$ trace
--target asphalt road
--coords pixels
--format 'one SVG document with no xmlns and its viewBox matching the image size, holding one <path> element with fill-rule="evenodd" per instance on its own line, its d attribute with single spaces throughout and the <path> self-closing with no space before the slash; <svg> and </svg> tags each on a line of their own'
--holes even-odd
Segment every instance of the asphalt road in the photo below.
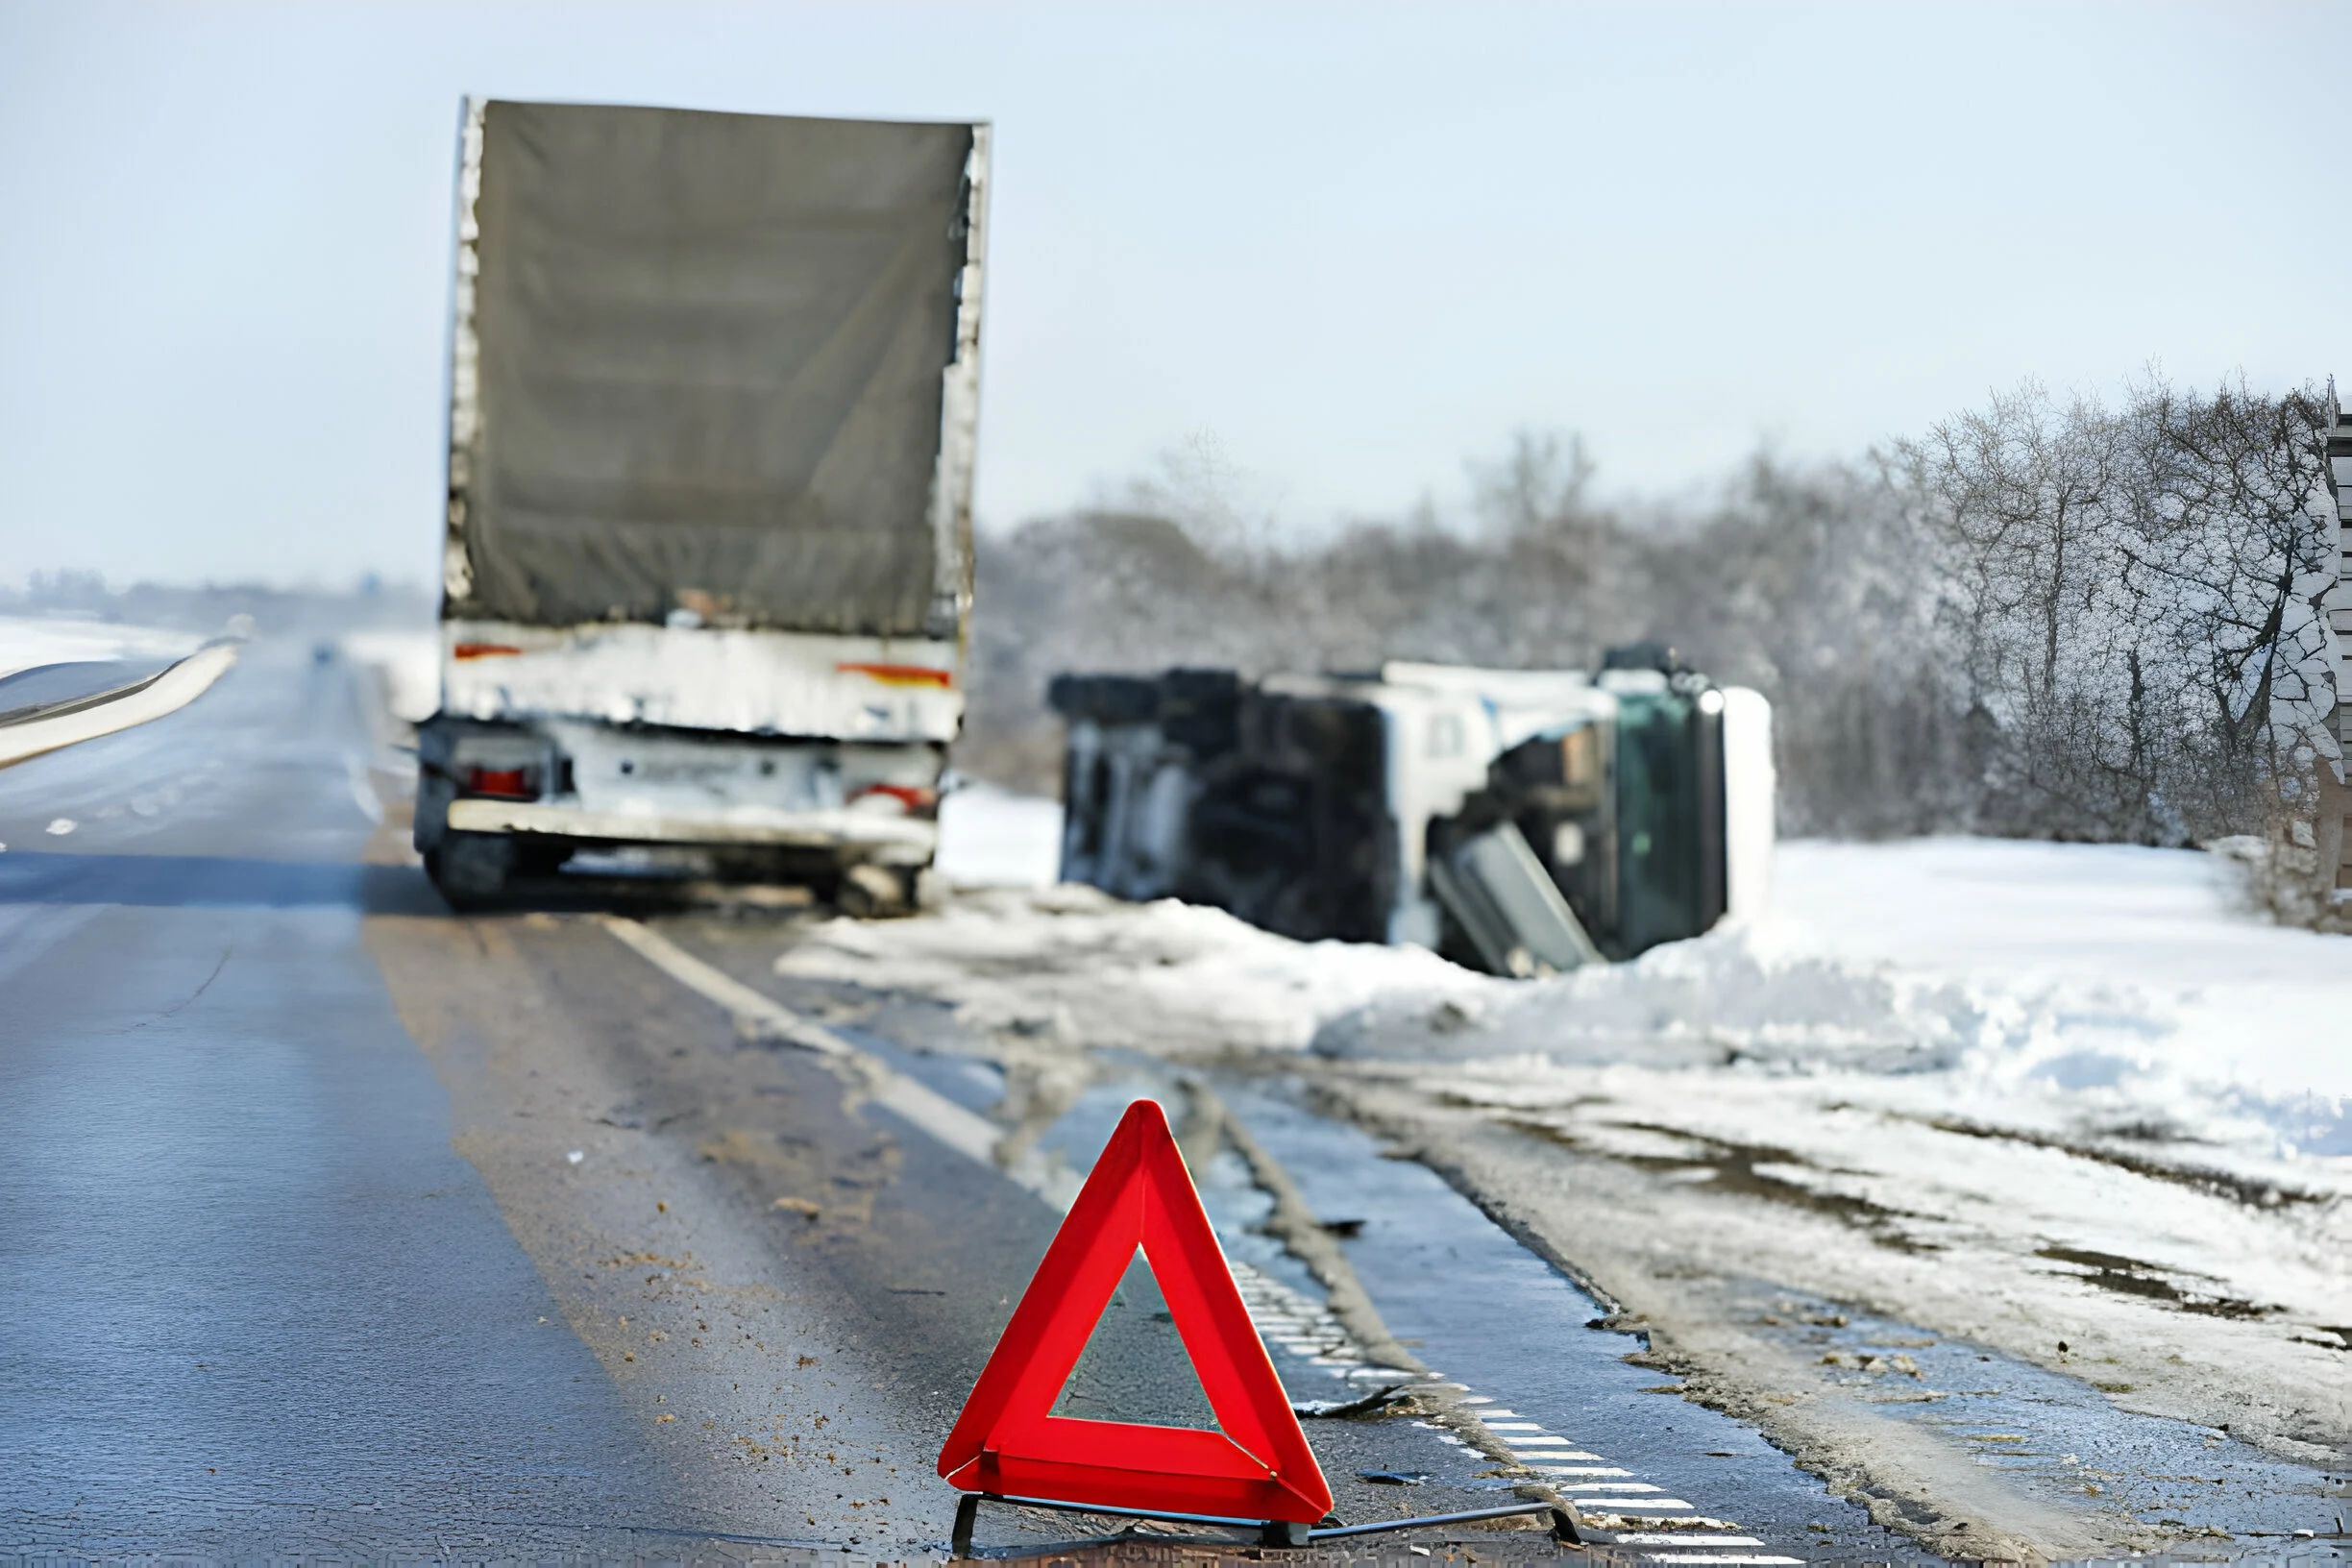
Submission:
<svg viewBox="0 0 2352 1568">
<path fill-rule="evenodd" d="M 383 891 L 420 900 L 429 891 L 368 872 L 359 856 L 375 827 L 348 784 L 366 743 L 344 674 L 266 643 L 190 710 L 0 772 L 0 1261 L 13 1318 L 0 1352 L 0 1551 L 65 1549 L 88 1553 L 314 1551 L 493 1530 L 516 1545 L 582 1541 L 581 1526 L 660 1521 L 666 1480 L 592 1356 L 565 1327 L 478 1175 L 450 1146 L 448 1099 L 402 1026 L 359 937 L 366 903 Z"/>
<path fill-rule="evenodd" d="M 782 1546 L 920 1556 L 943 1550 L 955 1498 L 931 1472 L 939 1445 L 1059 1219 L 1054 1208 L 861 1096 L 823 1058 L 744 1037 L 725 1008 L 649 963 L 578 910 L 453 918 L 412 865 L 349 673 L 294 639 L 261 639 L 209 694 L 169 718 L 0 772 L 0 1262 L 12 1315 L 0 1358 L 0 1555 L 756 1554 Z M 1735 1561 L 1899 1551 L 1899 1544 L 1727 1420 L 1655 1394 L 1622 1336 L 1584 1331 L 1592 1305 L 1441 1190 L 1348 1177 L 1378 1153 L 1319 1127 L 1271 1085 L 1231 1085 L 1249 1117 L 1341 1200 L 1377 1209 L 1364 1285 L 1398 1314 L 1511 1445 L 1549 1444 L 1586 1508 L 1627 1507 L 1622 1531 L 1703 1515 Z M 1313 1422 L 1311 1436 L 1349 1521 L 1509 1502 L 1526 1477 L 1463 1440 L 1440 1400 L 1375 1420 Z M 1191 1422 L 1204 1412 L 1146 1273 L 1134 1270 L 1065 1397 L 1068 1412 Z M 1261 1195 L 1230 1158 L 1205 1185 L 1229 1245 L 1283 1298 L 1253 1298 L 1294 1397 L 1345 1397 L 1355 1384 L 1298 1264 L 1247 1228 Z M 1005 1087 L 985 1059 L 941 1046 L 941 1020 L 915 1002 L 777 992 L 946 1097 L 985 1109 Z M 701 916 L 661 921 L 665 939 L 772 992 L 770 959 L 792 926 Z M 1132 1082 L 1100 1083 L 1050 1122 L 1046 1140 L 1082 1169 L 1130 1092 L 1175 1092 L 1142 1066 Z M 1109 1523 L 1000 1510 L 983 1522 L 986 1546 L 1064 1540 Z M 1454 1313 L 1436 1282 L 1475 1252 L 1484 1312 Z M 1487 1535 L 1484 1556 L 1543 1555 L 1539 1533 Z"/>
</svg>

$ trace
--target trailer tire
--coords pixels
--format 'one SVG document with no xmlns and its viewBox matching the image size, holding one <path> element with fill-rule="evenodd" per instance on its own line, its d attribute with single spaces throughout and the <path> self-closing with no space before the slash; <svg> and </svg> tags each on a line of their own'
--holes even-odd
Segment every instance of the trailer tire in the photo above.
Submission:
<svg viewBox="0 0 2352 1568">
<path fill-rule="evenodd" d="M 460 911 L 484 907 L 497 901 L 505 893 L 516 865 L 516 845 L 509 835 L 451 830 L 444 832 L 435 847 L 425 855 L 426 870 L 450 906 Z"/>
</svg>

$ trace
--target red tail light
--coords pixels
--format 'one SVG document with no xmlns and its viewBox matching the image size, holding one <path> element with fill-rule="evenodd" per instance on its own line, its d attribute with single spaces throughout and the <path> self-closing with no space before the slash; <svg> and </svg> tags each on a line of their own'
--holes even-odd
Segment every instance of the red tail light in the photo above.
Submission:
<svg viewBox="0 0 2352 1568">
<path fill-rule="evenodd" d="M 939 792 L 932 787 L 887 784 L 872 784 L 861 788 L 848 797 L 851 805 L 873 796 L 887 797 L 897 800 L 907 816 L 927 818 L 936 812 Z"/>
<path fill-rule="evenodd" d="M 503 769 L 483 768 L 478 765 L 467 767 L 464 775 L 464 787 L 470 794 L 509 798 L 534 798 L 536 794 L 527 786 L 527 770 L 523 768 Z"/>
</svg>

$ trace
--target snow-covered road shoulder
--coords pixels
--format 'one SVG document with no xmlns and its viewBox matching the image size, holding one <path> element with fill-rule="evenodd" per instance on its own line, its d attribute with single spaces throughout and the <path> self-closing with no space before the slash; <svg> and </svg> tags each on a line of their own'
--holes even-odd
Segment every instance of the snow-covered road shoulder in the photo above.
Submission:
<svg viewBox="0 0 2352 1568">
<path fill-rule="evenodd" d="M 1841 1303 L 2078 1378 L 2126 1409 L 2229 1429 L 2304 1462 L 2339 1462 L 2352 1448 L 2352 1059 L 2332 1038 L 2352 1008 L 2352 941 L 2270 926 L 2243 909 L 2232 864 L 2195 851 L 1932 839 L 1883 845 L 1788 844 L 1779 854 L 1774 906 L 1752 926 L 1657 949 L 1636 962 L 1523 985 L 1466 973 L 1418 950 L 1288 943 L 1204 908 L 1127 905 L 1075 887 L 963 892 L 932 918 L 882 926 L 832 921 L 780 961 L 785 973 L 936 996 L 1032 1054 L 1115 1046 L 1178 1057 L 1279 1052 L 1318 1080 L 1331 1102 L 1416 1153 L 1636 1312 L 1713 1382 L 1711 1393 L 1771 1426 L 1802 1405 L 1818 1433 L 1785 1432 L 1792 1444 L 1869 1445 L 1822 1412 L 1869 1399 L 1837 1389 L 1837 1366 L 1765 1386 L 1799 1363 L 1761 1350 L 1740 1314 L 1757 1281 Z"/>
<path fill-rule="evenodd" d="M 1177 1057 L 1305 1048 L 1327 1019 L 1393 996 L 1425 1006 L 1434 998 L 1473 994 L 1504 985 L 1461 970 L 1424 951 L 1332 943 L 1303 944 L 1255 929 L 1216 910 L 1165 900 L 1144 905 L 1126 904 L 1090 888 L 1064 885 L 1042 889 L 991 889 L 961 892 L 933 917 L 880 924 L 843 919 L 824 923 L 777 962 L 782 974 L 920 993 L 953 1003 L 970 1027 L 1058 1039 L 1073 1049 L 1113 1045 Z"/>
<path fill-rule="evenodd" d="M 1761 1280 L 1848 1303 L 2080 1377 L 2126 1408 L 2226 1429 L 2310 1463 L 2340 1463 L 2352 1445 L 2352 1057 L 2333 1038 L 2352 1005 L 2352 941 L 2270 926 L 2242 909 L 2233 866 L 2217 855 L 2123 847 L 1934 840 L 1885 845 L 1791 845 L 1781 853 L 1775 906 L 1758 925 L 1656 950 L 1638 962 L 1459 1001 L 1390 997 L 1326 1024 L 1315 1049 L 1342 1066 L 1332 1090 L 1360 1119 L 1389 1129 L 1594 1276 L 1683 1348 L 1703 1346 L 1752 1383 L 1771 1359 L 1735 1354 L 1731 1283 Z M 1771 1397 L 1817 1402 L 1824 1389 L 1788 1386 Z"/>
</svg>

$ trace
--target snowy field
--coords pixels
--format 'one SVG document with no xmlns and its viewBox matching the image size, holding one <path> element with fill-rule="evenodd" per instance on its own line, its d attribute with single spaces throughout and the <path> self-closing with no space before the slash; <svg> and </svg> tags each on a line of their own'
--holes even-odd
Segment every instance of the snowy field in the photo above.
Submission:
<svg viewBox="0 0 2352 1568">
<path fill-rule="evenodd" d="M 1872 1403 L 1943 1397 L 1902 1372 L 1801 1364 L 1758 1327 L 1757 1290 L 1796 1290 L 2070 1373 L 2131 1409 L 2229 1430 L 2304 1462 L 2340 1465 L 2352 1456 L 2352 940 L 2273 927 L 2243 908 L 2236 865 L 2206 852 L 1968 840 L 1783 845 L 1769 908 L 1752 926 L 1657 949 L 1636 963 L 1526 984 L 1465 974 L 1421 952 L 1289 943 L 1201 908 L 1122 905 L 1083 889 L 1052 888 L 1048 805 L 977 794 L 958 797 L 946 821 L 942 870 L 967 888 L 936 918 L 889 929 L 837 921 L 781 962 L 791 971 L 948 997 L 978 1026 L 1068 1048 L 1115 1045 L 1184 1055 L 1291 1053 L 1332 1105 L 1419 1154 L 1643 1320 L 1717 1402 L 1750 1414 L 1801 1453 L 1868 1444 Z"/>
<path fill-rule="evenodd" d="M 46 665 L 93 662 L 180 658 L 195 651 L 204 639 L 186 633 L 78 618 L 55 617 L 0 617 L 0 678 Z"/>
</svg>

